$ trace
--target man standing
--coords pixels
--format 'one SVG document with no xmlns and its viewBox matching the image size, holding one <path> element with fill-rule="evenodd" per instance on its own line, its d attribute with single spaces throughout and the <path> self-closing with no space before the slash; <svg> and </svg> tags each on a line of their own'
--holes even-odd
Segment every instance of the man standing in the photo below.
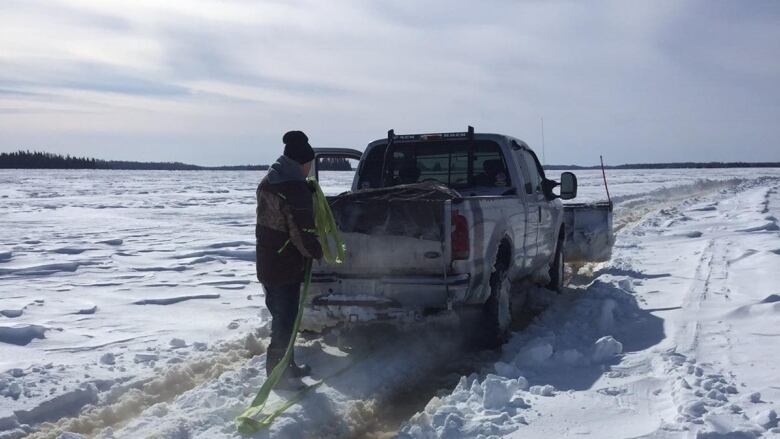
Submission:
<svg viewBox="0 0 780 439">
<path fill-rule="evenodd" d="M 282 360 L 291 336 L 298 308 L 301 284 L 304 280 L 305 268 L 308 260 L 322 258 L 322 250 L 316 234 L 312 190 L 305 179 L 311 169 L 314 153 L 306 135 L 300 131 L 289 131 L 283 137 L 284 153 L 271 167 L 268 173 L 257 188 L 257 214 L 256 233 L 257 275 L 266 292 L 266 304 L 272 316 L 271 341 L 267 351 L 266 370 L 269 377 L 274 367 Z M 310 374 L 310 367 L 306 365 L 297 365 L 292 358 L 277 388 L 300 386 L 299 378 Z"/>
</svg>

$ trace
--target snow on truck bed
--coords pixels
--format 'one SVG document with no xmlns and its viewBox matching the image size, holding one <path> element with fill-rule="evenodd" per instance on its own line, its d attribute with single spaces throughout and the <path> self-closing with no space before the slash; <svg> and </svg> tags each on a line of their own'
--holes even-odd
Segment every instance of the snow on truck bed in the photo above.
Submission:
<svg viewBox="0 0 780 439">
<path fill-rule="evenodd" d="M 407 437 L 571 436 L 612 437 L 712 437 L 729 432 L 748 437 L 778 433 L 775 409 L 780 396 L 778 357 L 780 238 L 780 170 L 715 170 L 608 171 L 614 201 L 617 244 L 610 262 L 581 268 L 564 294 L 555 297 L 544 290 L 533 290 L 532 304 L 549 305 L 525 330 L 517 332 L 498 354 L 459 355 L 455 346 L 431 335 L 390 342 L 346 374 L 327 382 L 279 419 L 263 437 L 354 436 L 386 430 Z M 262 172 L 0 171 L 0 364 L 0 437 L 55 437 L 65 431 L 103 437 L 238 437 L 232 419 L 247 405 L 264 379 L 263 337 L 267 335 L 267 312 L 254 273 L 254 190 Z M 301 342 L 300 356 L 321 373 L 333 372 L 354 359 L 331 344 L 318 339 Z M 413 393 L 417 385 L 424 400 L 417 414 L 383 424 L 399 394 Z M 579 172 L 581 202 L 604 199 L 599 171 Z M 349 187 L 350 173 L 327 173 L 331 194 Z M 440 379 L 453 385 L 437 390 L 420 383 Z"/>
</svg>

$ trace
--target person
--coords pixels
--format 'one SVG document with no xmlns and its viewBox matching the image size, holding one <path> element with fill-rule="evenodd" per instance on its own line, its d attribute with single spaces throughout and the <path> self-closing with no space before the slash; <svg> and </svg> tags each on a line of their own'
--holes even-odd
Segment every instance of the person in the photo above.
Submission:
<svg viewBox="0 0 780 439">
<path fill-rule="evenodd" d="M 309 261 L 322 258 L 322 250 L 316 235 L 312 189 L 306 181 L 314 158 L 314 151 L 308 142 L 308 138 L 302 131 L 290 131 L 283 136 L 284 152 L 272 166 L 257 188 L 256 256 L 257 260 L 257 275 L 266 293 L 266 305 L 272 315 L 271 330 L 271 342 L 267 349 L 266 368 L 268 376 L 276 365 L 282 360 L 291 336 L 298 309 L 301 285 L 304 280 L 306 266 Z M 297 365 L 292 357 L 276 388 L 295 388 L 301 385 L 299 378 L 310 374 L 311 368 L 306 365 Z"/>
<path fill-rule="evenodd" d="M 482 165 L 483 169 L 483 172 L 475 176 L 475 185 L 480 186 L 493 187 L 497 186 L 497 176 L 502 173 L 503 164 L 501 160 L 485 160 Z"/>
</svg>

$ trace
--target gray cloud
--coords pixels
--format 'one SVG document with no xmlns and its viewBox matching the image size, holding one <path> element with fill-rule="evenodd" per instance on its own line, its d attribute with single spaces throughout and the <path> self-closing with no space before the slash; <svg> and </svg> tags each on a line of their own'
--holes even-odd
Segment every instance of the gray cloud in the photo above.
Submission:
<svg viewBox="0 0 780 439">
<path fill-rule="evenodd" d="M 65 63 L 52 60 L 33 66 L 19 67 L 0 62 L 0 68 L 4 69 L 0 76 L 0 86 L 5 89 L 5 94 L 12 94 L 23 96 L 39 97 L 44 96 L 57 99 L 58 94 L 65 90 L 71 90 L 145 96 L 172 97 L 186 96 L 192 93 L 190 89 L 174 84 L 145 78 L 140 74 L 134 75 L 126 69 L 95 63 L 81 62 Z M 56 64 L 56 68 L 52 69 L 41 66 L 50 62 Z M 24 74 L 7 74 L 14 71 L 14 66 L 18 72 L 28 71 Z M 43 89 L 51 91 L 43 93 L 32 91 Z"/>
<path fill-rule="evenodd" d="M 146 79 L 138 75 L 131 75 L 119 68 L 92 63 L 78 63 L 65 72 L 61 70 L 55 73 L 54 77 L 43 83 L 34 84 L 40 86 L 50 86 L 56 88 L 62 88 L 134 95 L 157 96 L 178 96 L 187 95 L 192 92 L 188 88 L 165 82 Z"/>
<path fill-rule="evenodd" d="M 360 147 L 394 127 L 399 132 L 459 130 L 471 122 L 479 131 L 506 132 L 538 146 L 540 117 L 545 118 L 548 163 L 592 163 L 603 153 L 610 163 L 691 160 L 780 160 L 780 126 L 775 122 L 780 112 L 780 5 L 775 2 L 738 3 L 717 1 L 591 2 L 497 1 L 371 2 L 271 2 L 202 0 L 165 2 L 153 7 L 139 3 L 10 1 L 2 6 L 0 43 L 0 150 L 13 150 L 22 144 L 79 154 L 97 152 L 102 157 L 145 160 L 172 159 L 199 163 L 268 162 L 278 153 L 281 134 L 288 129 L 305 129 L 315 145 Z M 85 112 L 100 123 L 84 124 Z"/>
<path fill-rule="evenodd" d="M 199 26 L 166 30 L 159 40 L 164 51 L 162 65 L 169 70 L 172 76 L 181 80 L 217 80 L 243 86 L 273 89 L 296 94 L 337 95 L 348 93 L 347 89 L 313 81 L 299 81 L 273 77 L 255 70 L 245 62 L 248 57 L 262 56 L 262 49 L 255 53 L 241 50 L 233 45 L 238 41 L 252 41 L 259 37 L 268 44 L 273 44 L 273 38 L 266 29 L 262 35 L 244 28 L 233 28 L 229 33 L 221 26 Z M 280 27 L 271 32 L 283 32 Z"/>
</svg>

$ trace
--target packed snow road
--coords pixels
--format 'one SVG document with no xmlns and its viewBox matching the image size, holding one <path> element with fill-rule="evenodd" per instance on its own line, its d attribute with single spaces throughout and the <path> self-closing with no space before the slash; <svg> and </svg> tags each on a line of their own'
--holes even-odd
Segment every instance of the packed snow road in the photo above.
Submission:
<svg viewBox="0 0 780 439">
<path fill-rule="evenodd" d="M 778 432 L 775 410 L 780 390 L 777 367 L 778 273 L 780 266 L 780 192 L 779 171 L 728 170 L 691 173 L 678 171 L 618 173 L 609 184 L 617 200 L 615 225 L 620 229 L 613 258 L 609 263 L 581 267 L 565 294 L 555 296 L 544 290 L 532 290 L 532 306 L 547 309 L 497 353 L 465 352 L 446 321 L 408 337 L 380 337 L 347 353 L 326 338 L 301 338 L 300 352 L 321 378 L 350 365 L 348 371 L 328 380 L 258 437 L 351 437 L 394 435 L 417 437 L 542 436 L 640 437 L 714 437 L 728 432 L 750 437 Z M 267 335 L 267 315 L 253 273 L 251 235 L 255 173 L 164 173 L 153 182 L 146 173 L 87 175 L 52 172 L 39 178 L 3 173 L 1 227 L 11 232 L 0 237 L 0 370 L 0 438 L 56 437 L 63 432 L 99 437 L 238 437 L 233 418 L 245 408 L 264 379 L 262 338 Z M 597 174 L 581 176 L 581 191 L 586 198 L 599 198 Z M 336 175 L 337 186 L 352 177 Z M 60 180 L 56 192 L 50 182 Z"/>
</svg>

